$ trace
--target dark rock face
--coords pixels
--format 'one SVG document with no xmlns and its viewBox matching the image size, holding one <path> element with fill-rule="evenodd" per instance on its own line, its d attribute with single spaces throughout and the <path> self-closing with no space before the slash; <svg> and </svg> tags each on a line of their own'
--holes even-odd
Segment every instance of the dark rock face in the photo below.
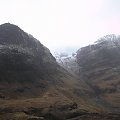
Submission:
<svg viewBox="0 0 120 120">
<path fill-rule="evenodd" d="M 119 35 L 117 38 L 115 35 L 110 35 L 106 36 L 97 41 L 95 44 L 84 47 L 77 51 L 77 59 L 79 66 L 79 74 L 81 79 L 83 80 L 93 88 L 96 93 L 96 101 L 104 106 L 108 106 L 109 107 L 113 110 L 113 109 L 116 111 L 120 111 L 120 97 L 117 96 L 120 96 L 120 39 Z"/>
<path fill-rule="evenodd" d="M 33 37 L 30 35 L 26 33 L 18 27 L 14 25 L 7 23 L 0 26 L 0 69 L 0 81 L 9 81 L 13 80 L 18 81 L 23 81 L 28 80 L 28 81 L 32 80 L 34 81 L 39 78 L 39 79 L 44 77 L 44 74 L 48 74 L 55 73 L 55 72 L 57 68 L 57 64 L 54 57 L 51 55 L 50 51 L 37 40 Z"/>
</svg>

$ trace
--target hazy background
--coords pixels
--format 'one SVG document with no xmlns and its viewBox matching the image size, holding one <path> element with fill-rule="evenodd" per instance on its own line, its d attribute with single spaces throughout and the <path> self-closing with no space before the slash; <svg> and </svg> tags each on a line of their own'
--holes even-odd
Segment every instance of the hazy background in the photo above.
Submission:
<svg viewBox="0 0 120 120">
<path fill-rule="evenodd" d="M 107 34 L 120 34 L 120 0 L 0 0 L 0 24 L 7 22 L 18 25 L 20 27 L 25 31 L 33 35 L 33 36 L 41 41 L 41 43 L 48 47 L 52 52 L 57 51 L 64 51 L 66 50 L 73 51 L 81 47 L 92 43 L 98 39 L 99 38 Z"/>
</svg>

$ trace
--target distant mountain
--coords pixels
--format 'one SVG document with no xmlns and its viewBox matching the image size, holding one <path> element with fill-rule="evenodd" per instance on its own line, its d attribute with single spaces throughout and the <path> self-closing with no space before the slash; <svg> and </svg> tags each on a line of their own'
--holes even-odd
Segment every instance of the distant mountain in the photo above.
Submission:
<svg viewBox="0 0 120 120">
<path fill-rule="evenodd" d="M 112 34 L 113 35 L 107 35 L 95 42 L 95 44 L 87 46 L 82 48 L 77 51 L 77 61 L 79 65 L 79 78 L 84 81 L 94 90 L 96 94 L 92 99 L 96 101 L 97 103 L 102 105 L 103 106 L 104 106 L 110 110 L 116 112 L 120 112 L 120 36 L 116 36 Z M 96 95 L 96 98 L 93 98 L 95 97 Z"/>
<path fill-rule="evenodd" d="M 59 54 L 63 53 L 61 54 L 65 53 L 63 54 L 67 53 L 68 55 L 72 55 L 71 54 L 76 52 L 80 47 L 79 45 L 77 46 L 78 45 L 74 46 L 76 45 L 71 46 L 69 45 L 67 46 L 62 46 L 52 49 L 51 50 L 52 54 L 55 56 L 57 54 L 61 55 Z"/>
<path fill-rule="evenodd" d="M 60 66 L 61 66 L 65 69 L 70 73 L 76 77 L 78 77 L 79 71 L 79 69 L 76 57 L 76 53 L 72 53 L 70 56 L 68 53 L 59 53 L 61 54 L 58 53 L 54 55 L 56 59 L 56 60 Z"/>
</svg>

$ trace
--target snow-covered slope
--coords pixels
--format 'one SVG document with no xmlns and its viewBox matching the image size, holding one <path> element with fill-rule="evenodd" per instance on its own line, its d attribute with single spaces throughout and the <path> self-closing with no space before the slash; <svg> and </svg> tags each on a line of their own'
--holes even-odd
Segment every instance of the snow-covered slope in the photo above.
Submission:
<svg viewBox="0 0 120 120">
<path fill-rule="evenodd" d="M 79 71 L 78 67 L 79 69 L 78 64 L 76 60 L 76 53 L 71 53 L 73 54 L 69 55 L 66 53 L 59 53 L 61 54 L 57 53 L 55 55 L 56 60 L 59 64 L 61 66 L 69 72 L 75 76 L 78 76 Z"/>
</svg>

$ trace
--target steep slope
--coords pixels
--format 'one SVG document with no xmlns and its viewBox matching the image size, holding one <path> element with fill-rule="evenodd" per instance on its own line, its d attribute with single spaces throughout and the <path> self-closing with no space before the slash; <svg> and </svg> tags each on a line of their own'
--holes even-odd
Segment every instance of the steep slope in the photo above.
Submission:
<svg viewBox="0 0 120 120">
<path fill-rule="evenodd" d="M 14 90 L 17 94 L 16 93 L 15 97 L 19 96 L 19 93 L 23 93 L 26 91 L 30 91 L 29 86 L 24 89 L 25 88 L 20 88 L 23 86 L 21 85 L 20 87 L 13 84 L 21 83 L 25 84 L 25 82 L 29 82 L 29 83 L 38 85 L 41 89 L 47 86 L 48 84 L 48 82 L 54 82 L 54 80 L 52 81 L 50 81 L 48 76 L 56 73 L 58 65 L 57 64 L 54 57 L 51 54 L 49 50 L 45 47 L 37 40 L 30 35 L 29 35 L 16 26 L 8 23 L 0 26 L 0 72 L 0 80 L 1 84 L 0 87 L 2 87 L 1 96 L 3 94 L 8 97 L 11 97 L 12 93 L 14 94 Z M 8 92 L 7 84 L 9 87 L 10 83 L 12 87 L 14 88 L 10 87 Z M 40 78 L 44 80 L 44 84 L 42 80 L 40 82 Z M 40 87 L 39 85 L 38 83 L 40 83 Z M 2 85 L 3 82 L 3 87 Z"/>
<path fill-rule="evenodd" d="M 97 104 L 101 104 L 103 106 L 110 109 L 109 110 L 109 111 L 118 112 L 120 112 L 120 38 L 119 36 L 111 35 L 107 35 L 96 42 L 95 44 L 84 47 L 77 51 L 77 59 L 79 66 L 79 71 L 80 79 L 84 80 L 95 92 L 95 96 L 91 97 L 91 98 L 94 102 L 95 100 Z"/>
</svg>

